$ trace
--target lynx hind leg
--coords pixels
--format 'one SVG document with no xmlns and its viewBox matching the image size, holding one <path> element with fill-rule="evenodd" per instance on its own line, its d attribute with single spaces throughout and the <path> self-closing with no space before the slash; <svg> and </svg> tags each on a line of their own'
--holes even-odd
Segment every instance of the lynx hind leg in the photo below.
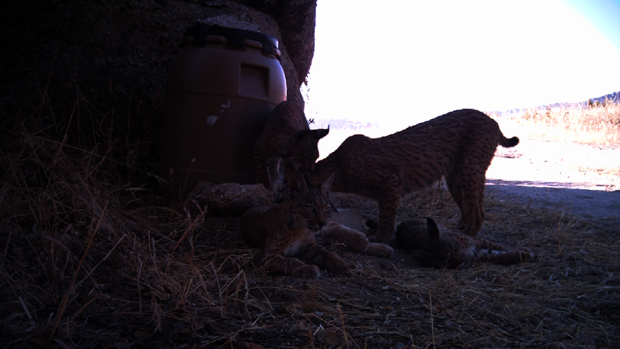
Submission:
<svg viewBox="0 0 620 349">
<path fill-rule="evenodd" d="M 462 231 L 466 228 L 467 224 L 464 214 L 465 214 L 464 208 L 463 195 L 463 188 L 462 179 L 460 173 L 460 166 L 457 166 L 454 172 L 450 175 L 446 177 L 446 181 L 449 190 L 453 199 L 459 208 L 461 212 L 461 216 L 457 224 L 456 228 L 460 231 Z"/>
<path fill-rule="evenodd" d="M 447 181 L 450 192 L 461 211 L 461 216 L 457 228 L 463 233 L 470 236 L 476 236 L 482 225 L 484 220 L 484 214 L 483 203 L 484 193 L 485 173 L 491 161 L 485 162 L 486 158 L 470 161 L 467 159 L 457 166 L 455 172 L 448 177 Z"/>
<path fill-rule="evenodd" d="M 501 251 L 493 250 L 486 250 L 484 255 L 488 257 L 482 259 L 496 264 L 509 265 L 523 263 L 532 261 L 536 258 L 535 254 L 526 251 L 518 250 Z"/>
<path fill-rule="evenodd" d="M 322 235 L 328 238 L 334 238 L 343 243 L 348 247 L 355 252 L 360 253 L 365 252 L 369 244 L 369 243 L 365 235 L 362 233 L 336 222 L 331 221 L 330 220 L 322 231 Z"/>
<path fill-rule="evenodd" d="M 329 251 L 315 242 L 313 242 L 305 246 L 300 249 L 301 257 L 312 262 L 313 263 L 325 267 L 327 270 L 336 274 L 343 274 L 353 269 L 361 269 L 360 265 L 356 263 L 346 261 L 333 252 Z"/>
</svg>

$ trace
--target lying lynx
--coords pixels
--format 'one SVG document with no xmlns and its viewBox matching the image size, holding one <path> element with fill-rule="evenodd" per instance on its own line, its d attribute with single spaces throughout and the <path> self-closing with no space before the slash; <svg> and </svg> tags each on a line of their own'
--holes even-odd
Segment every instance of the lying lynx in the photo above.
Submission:
<svg viewBox="0 0 620 349">
<path fill-rule="evenodd" d="M 257 177 L 257 183 L 261 183 L 276 196 L 276 201 L 280 202 L 285 194 L 281 192 L 284 184 L 294 169 L 306 174 L 310 173 L 314 168 L 315 162 L 319 155 L 318 148 L 318 141 L 329 133 L 329 129 L 310 130 L 303 111 L 292 101 L 285 101 L 276 106 L 271 113 L 264 128 L 262 133 L 256 141 L 254 149 L 254 155 Z"/>
<path fill-rule="evenodd" d="M 331 190 L 337 192 L 355 193 L 378 201 L 379 211 L 379 229 L 377 233 L 377 239 L 382 242 L 389 242 L 394 232 L 396 212 L 401 198 L 417 191 L 427 188 L 444 177 L 453 198 L 461 210 L 461 217 L 457 228 L 466 234 L 474 237 L 482 225 L 484 217 L 483 206 L 483 197 L 486 171 L 491 162 L 498 144 L 507 147 L 516 146 L 520 140 L 516 137 L 509 139 L 505 138 L 496 122 L 480 111 L 466 109 L 454 111 L 411 127 L 397 133 L 380 138 L 372 139 L 362 135 L 355 135 L 348 138 L 331 155 L 315 164 L 315 180 L 327 177 L 332 171 L 335 175 Z"/>
<path fill-rule="evenodd" d="M 315 265 L 309 265 L 294 257 L 298 256 L 315 264 L 326 267 L 330 272 L 340 274 L 358 266 L 356 264 L 345 261 L 335 254 L 318 245 L 315 239 L 315 233 L 325 226 L 331 213 L 331 207 L 329 203 L 329 189 L 334 176 L 327 177 L 317 188 L 308 188 L 302 174 L 298 171 L 294 171 L 291 175 L 287 184 L 287 195 L 282 203 L 276 205 L 255 207 L 242 214 L 240 225 L 245 241 L 252 246 L 264 249 L 264 255 L 262 262 L 266 270 L 296 277 L 311 278 L 318 278 L 320 274 L 319 268 Z"/>
<path fill-rule="evenodd" d="M 427 218 L 426 225 L 423 220 L 417 221 L 413 220 L 404 222 L 398 225 L 395 235 L 394 246 L 406 250 L 410 250 L 412 255 L 425 266 L 439 268 L 456 268 L 464 262 L 473 262 L 477 261 L 508 265 L 532 261 L 536 256 L 528 250 L 510 249 L 482 238 L 474 238 L 443 226 L 438 226 L 433 219 Z"/>
</svg>

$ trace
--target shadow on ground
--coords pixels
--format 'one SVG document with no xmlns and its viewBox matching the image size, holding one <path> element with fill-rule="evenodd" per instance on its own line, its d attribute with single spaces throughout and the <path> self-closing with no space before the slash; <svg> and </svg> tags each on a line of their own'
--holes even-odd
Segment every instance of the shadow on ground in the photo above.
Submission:
<svg viewBox="0 0 620 349">
<path fill-rule="evenodd" d="M 508 200 L 523 205 L 526 209 L 530 207 L 546 210 L 563 211 L 588 220 L 601 220 L 610 223 L 620 223 L 620 191 L 611 191 L 593 190 L 567 187 L 567 183 L 528 181 L 510 181 L 493 179 L 487 180 L 486 193 L 500 200 Z"/>
</svg>

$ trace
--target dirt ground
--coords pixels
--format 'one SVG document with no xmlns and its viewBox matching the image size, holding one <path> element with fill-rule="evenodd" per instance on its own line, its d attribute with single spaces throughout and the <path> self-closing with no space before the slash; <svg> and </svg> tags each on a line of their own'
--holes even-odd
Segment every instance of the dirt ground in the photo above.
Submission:
<svg viewBox="0 0 620 349">
<path fill-rule="evenodd" d="M 360 265 L 361 269 L 341 276 L 323 270 L 319 279 L 298 279 L 266 272 L 260 262 L 262 252 L 243 243 L 238 217 L 220 217 L 207 210 L 204 216 L 181 213 L 166 203 L 148 202 L 125 206 L 109 204 L 98 196 L 85 196 L 97 210 L 87 216 L 95 227 L 92 234 L 78 234 L 72 225 L 53 233 L 44 232 L 45 225 L 30 225 L 28 231 L 8 224 L 1 273 L 4 284 L 0 305 L 0 346 L 15 348 L 379 348 L 549 348 L 620 348 L 620 235 L 618 231 L 618 150 L 522 141 L 516 148 L 500 150 L 489 169 L 485 206 L 485 221 L 478 236 L 504 245 L 531 249 L 539 257 L 533 262 L 507 266 L 484 263 L 466 263 L 455 269 L 423 269 L 409 253 L 397 249 L 389 260 L 352 252 L 339 242 L 321 241 L 327 248 Z M 457 223 L 460 212 L 446 191 L 438 188 L 401 201 L 396 222 L 412 218 L 433 217 L 438 223 Z M 333 193 L 336 207 L 358 209 L 364 218 L 378 218 L 377 203 L 353 195 Z M 118 219 L 122 229 L 98 228 L 99 222 L 110 228 Z M 67 193 L 61 186 L 56 193 Z"/>
<path fill-rule="evenodd" d="M 579 217 L 590 220 L 603 220 L 620 225 L 620 148 L 604 148 L 573 143 L 562 143 L 524 140 L 514 148 L 505 148 L 499 147 L 495 157 L 487 173 L 487 194 L 502 200 L 510 200 L 526 207 L 532 206 L 557 211 L 565 211 Z"/>
</svg>

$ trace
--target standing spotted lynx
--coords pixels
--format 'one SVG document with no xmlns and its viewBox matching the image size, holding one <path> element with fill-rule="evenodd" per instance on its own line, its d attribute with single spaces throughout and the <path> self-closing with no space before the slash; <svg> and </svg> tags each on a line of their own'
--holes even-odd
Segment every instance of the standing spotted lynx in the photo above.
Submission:
<svg viewBox="0 0 620 349">
<path fill-rule="evenodd" d="M 421 220 L 414 220 L 406 221 L 398 225 L 395 234 L 394 246 L 409 251 L 422 264 L 429 267 L 442 268 L 456 268 L 464 262 L 473 262 L 477 261 L 508 265 L 531 261 L 536 257 L 531 251 L 524 249 L 511 249 L 482 238 L 475 238 L 436 224 L 433 219 L 427 218 L 425 223 Z"/>
<path fill-rule="evenodd" d="M 336 254 L 317 244 L 314 234 L 326 225 L 331 213 L 331 207 L 329 203 L 329 189 L 334 176 L 327 177 L 316 189 L 308 187 L 302 174 L 298 171 L 294 171 L 289 178 L 287 185 L 287 195 L 282 203 L 275 205 L 261 206 L 250 209 L 242 215 L 240 224 L 245 241 L 252 246 L 264 249 L 264 255 L 262 262 L 266 270 L 296 277 L 311 278 L 317 278 L 321 275 L 317 265 L 326 267 L 329 271 L 339 274 L 356 267 L 356 264 L 345 261 Z M 316 265 L 310 265 L 294 257 L 299 257 Z"/>
<path fill-rule="evenodd" d="M 315 180 L 320 180 L 333 172 L 335 175 L 331 191 L 353 193 L 377 200 L 379 208 L 379 227 L 376 238 L 382 242 L 389 242 L 394 232 L 396 212 L 401 198 L 415 192 L 426 188 L 445 177 L 450 193 L 462 212 L 458 227 L 465 234 L 475 236 L 482 224 L 484 218 L 483 199 L 486 171 L 490 164 L 498 144 L 507 147 L 516 146 L 520 140 L 516 137 L 508 139 L 502 134 L 497 123 L 485 114 L 475 110 L 466 109 L 451 112 L 385 137 L 372 139 L 362 135 L 355 135 L 348 138 L 331 155 L 315 164 Z"/>
<path fill-rule="evenodd" d="M 262 133 L 256 141 L 254 149 L 254 156 L 258 183 L 264 184 L 266 188 L 275 194 L 278 202 L 283 199 L 281 191 L 292 171 L 298 170 L 305 174 L 310 173 L 314 168 L 315 162 L 319 155 L 318 148 L 318 141 L 329 133 L 329 129 L 310 130 L 304 113 L 294 101 L 284 101 L 276 106 L 271 113 L 264 128 Z"/>
</svg>

